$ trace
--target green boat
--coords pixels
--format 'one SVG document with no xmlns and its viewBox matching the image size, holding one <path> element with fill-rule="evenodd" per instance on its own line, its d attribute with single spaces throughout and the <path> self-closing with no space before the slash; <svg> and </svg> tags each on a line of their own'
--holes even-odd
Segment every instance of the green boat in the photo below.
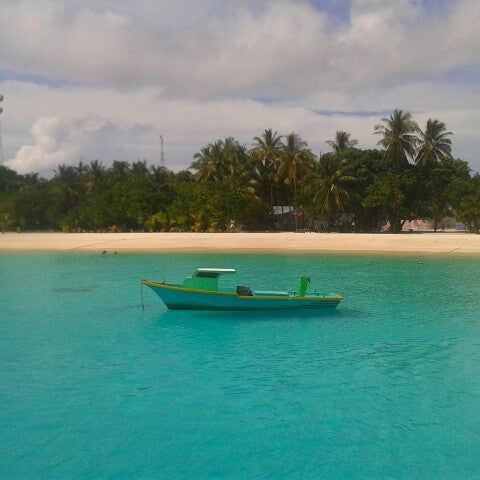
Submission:
<svg viewBox="0 0 480 480">
<path fill-rule="evenodd" d="M 249 286 L 240 285 L 235 288 L 225 288 L 218 285 L 221 275 L 237 273 L 235 269 L 215 268 L 197 268 L 192 275 L 185 278 L 182 284 L 142 280 L 142 284 L 152 289 L 162 300 L 169 310 L 230 310 L 234 311 L 253 310 L 316 309 L 334 308 L 343 300 L 343 296 L 333 293 L 308 292 L 309 277 L 302 274 L 300 278 L 298 291 L 274 291 L 252 290 Z"/>
</svg>

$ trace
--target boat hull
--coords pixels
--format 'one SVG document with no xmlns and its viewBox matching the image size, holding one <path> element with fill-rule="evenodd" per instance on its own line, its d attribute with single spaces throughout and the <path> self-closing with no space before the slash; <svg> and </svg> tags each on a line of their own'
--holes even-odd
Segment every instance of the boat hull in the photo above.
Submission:
<svg viewBox="0 0 480 480">
<path fill-rule="evenodd" d="M 335 308 L 343 298 L 339 295 L 329 297 L 313 296 L 300 297 L 292 296 L 285 297 L 256 295 L 250 296 L 240 296 L 235 293 L 192 290 L 154 282 L 144 281 L 143 283 L 154 291 L 162 300 L 167 307 L 172 310 L 212 310 L 235 311 L 262 310 L 286 310 Z"/>
</svg>

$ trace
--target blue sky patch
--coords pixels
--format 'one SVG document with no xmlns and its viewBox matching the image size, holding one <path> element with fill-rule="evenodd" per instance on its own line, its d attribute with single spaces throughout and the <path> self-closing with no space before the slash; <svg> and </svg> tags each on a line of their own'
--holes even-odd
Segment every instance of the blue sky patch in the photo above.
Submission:
<svg viewBox="0 0 480 480">
<path fill-rule="evenodd" d="M 337 116 L 360 117 L 375 117 L 384 116 L 390 114 L 393 109 L 389 110 L 363 110 L 351 111 L 329 110 L 312 110 L 316 115 L 323 116 L 334 116 L 339 115 Z"/>
</svg>

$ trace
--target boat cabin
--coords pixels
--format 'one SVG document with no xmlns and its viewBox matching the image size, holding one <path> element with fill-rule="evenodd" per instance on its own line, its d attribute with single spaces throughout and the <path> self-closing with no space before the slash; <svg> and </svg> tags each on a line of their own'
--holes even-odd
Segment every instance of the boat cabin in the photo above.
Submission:
<svg viewBox="0 0 480 480">
<path fill-rule="evenodd" d="M 197 268 L 192 275 L 185 278 L 182 286 L 189 289 L 213 291 L 218 291 L 218 280 L 221 275 L 228 274 L 235 274 L 237 270 L 233 269 L 207 268 Z"/>
</svg>

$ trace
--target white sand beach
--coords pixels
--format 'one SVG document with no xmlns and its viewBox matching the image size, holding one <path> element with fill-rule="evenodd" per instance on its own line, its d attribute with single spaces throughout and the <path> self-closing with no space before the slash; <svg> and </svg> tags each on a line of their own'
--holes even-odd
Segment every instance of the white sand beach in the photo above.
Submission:
<svg viewBox="0 0 480 480">
<path fill-rule="evenodd" d="M 40 252 L 44 251 L 113 252 L 153 252 L 186 251 L 219 252 L 327 252 L 417 253 L 471 254 L 480 255 L 480 235 L 464 233 L 378 234 L 306 233 L 284 232 L 280 233 L 5 233 L 0 235 L 0 251 L 7 252 L 23 251 Z"/>
</svg>

